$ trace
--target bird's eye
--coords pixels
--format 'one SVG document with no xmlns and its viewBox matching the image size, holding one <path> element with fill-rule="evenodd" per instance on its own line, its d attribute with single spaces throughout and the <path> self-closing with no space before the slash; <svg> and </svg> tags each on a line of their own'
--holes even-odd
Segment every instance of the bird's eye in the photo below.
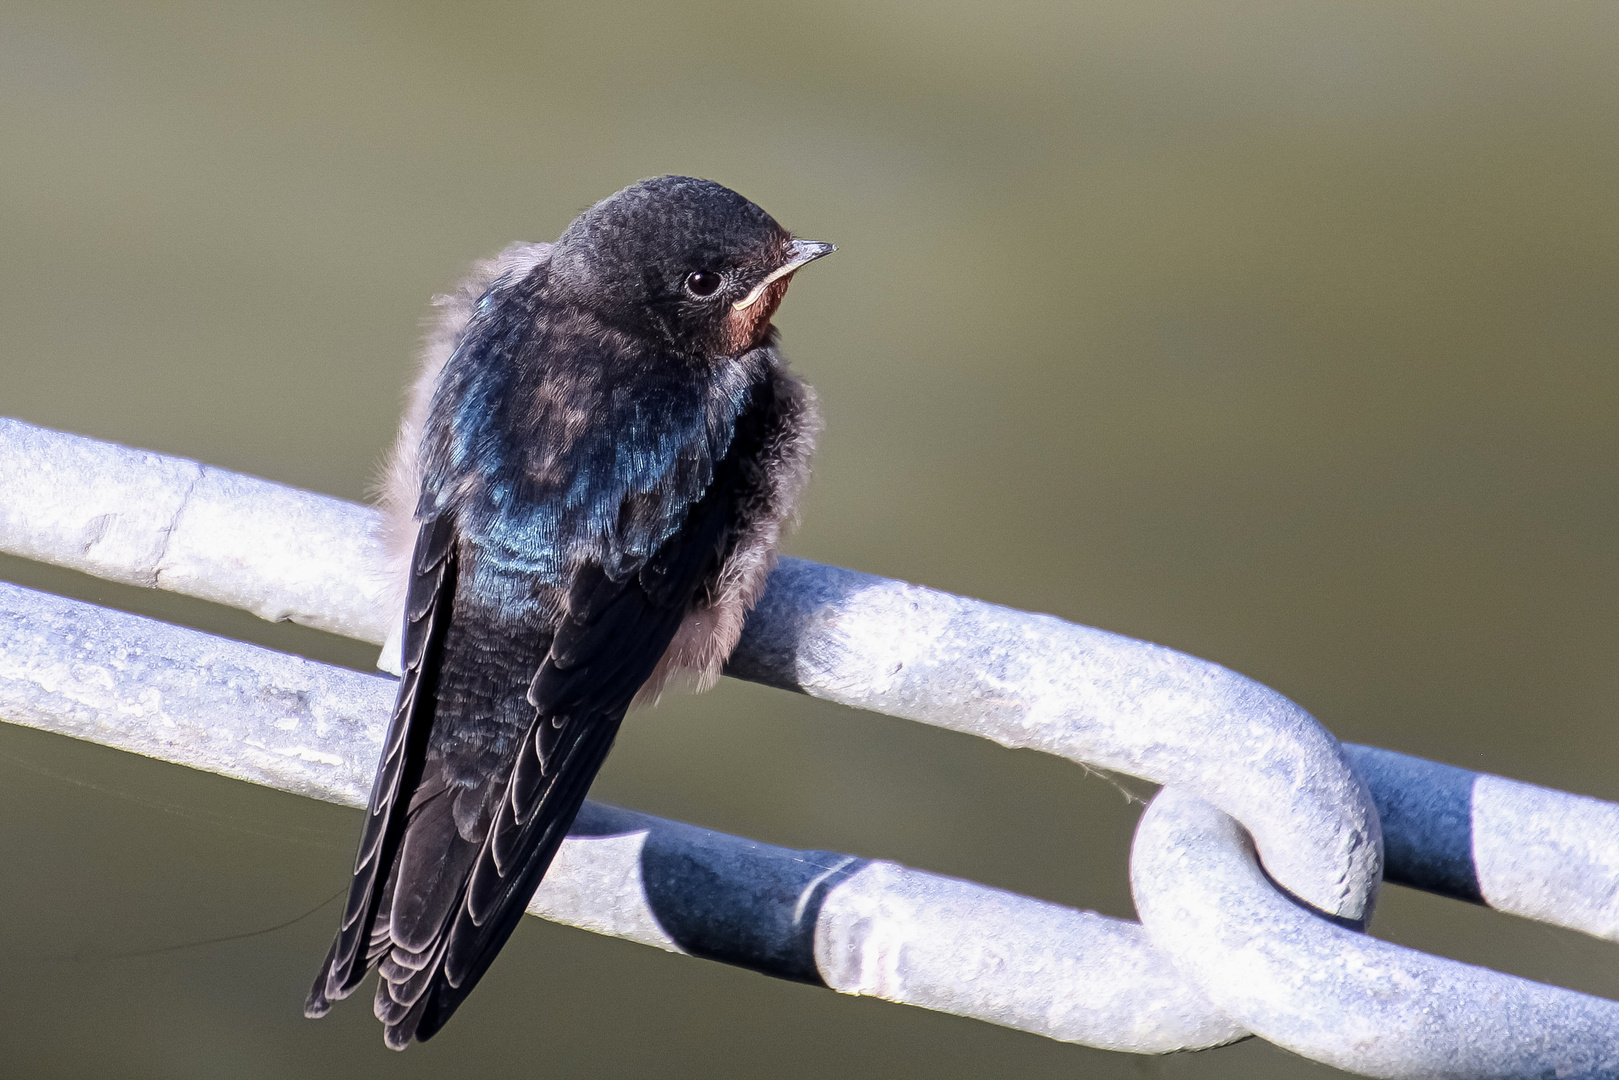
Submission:
<svg viewBox="0 0 1619 1080">
<path fill-rule="evenodd" d="M 723 279 L 719 274 L 708 271 L 697 271 L 688 275 L 685 281 L 685 287 L 689 292 L 698 297 L 710 297 L 720 288 Z"/>
</svg>

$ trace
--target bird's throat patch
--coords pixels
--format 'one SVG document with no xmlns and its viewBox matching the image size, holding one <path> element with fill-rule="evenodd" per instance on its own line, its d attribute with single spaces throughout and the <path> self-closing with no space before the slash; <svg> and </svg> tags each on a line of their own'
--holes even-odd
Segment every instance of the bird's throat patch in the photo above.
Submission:
<svg viewBox="0 0 1619 1080">
<path fill-rule="evenodd" d="M 792 274 L 788 274 L 769 284 L 756 302 L 741 310 L 731 309 L 725 316 L 722 348 L 727 355 L 734 356 L 763 345 L 768 334 L 771 319 L 785 296 Z"/>
</svg>

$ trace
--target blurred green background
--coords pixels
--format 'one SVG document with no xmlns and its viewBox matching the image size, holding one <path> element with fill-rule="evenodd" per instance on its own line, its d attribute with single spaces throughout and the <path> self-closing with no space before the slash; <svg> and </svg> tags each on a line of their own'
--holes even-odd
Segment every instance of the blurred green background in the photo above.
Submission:
<svg viewBox="0 0 1619 1080">
<path fill-rule="evenodd" d="M 840 254 L 801 275 L 778 320 L 788 355 L 820 391 L 828 424 L 795 553 L 1138 635 L 1231 666 L 1294 697 L 1342 737 L 1619 800 L 1619 364 L 1619 7 L 1609 4 L 1074 3 L 100 4 L 3 2 L 0 30 L 0 413 L 359 499 L 389 441 L 430 295 L 511 239 L 552 239 L 582 207 L 641 176 L 680 171 L 724 181 Z M 1311 1077 L 1337 1074 L 1259 1042 L 1150 1060 L 1067 1046 L 971 1021 L 832 994 L 529 919 L 445 1034 L 400 1056 L 385 1051 L 366 999 L 306 1023 L 300 1003 L 336 918 L 334 906 L 274 932 L 214 945 L 151 951 L 276 926 L 319 904 L 345 883 L 358 814 L 49 735 L 0 725 L 0 1062 L 15 1077 Z M 1077 765 L 729 681 L 632 719 L 594 792 L 601 799 L 779 843 L 856 851 L 1128 917 L 1127 849 L 1138 806 Z M 1619 948 L 1391 887 L 1374 931 L 1393 940 L 1592 992 L 1619 997 Z M 1 577 L 364 668 L 375 650 L 205 605 L 0 559 Z"/>
</svg>

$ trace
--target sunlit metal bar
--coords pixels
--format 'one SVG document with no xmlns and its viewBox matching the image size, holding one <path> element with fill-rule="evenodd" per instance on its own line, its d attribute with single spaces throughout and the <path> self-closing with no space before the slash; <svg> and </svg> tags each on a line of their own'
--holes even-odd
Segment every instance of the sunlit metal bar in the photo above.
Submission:
<svg viewBox="0 0 1619 1080">
<path fill-rule="evenodd" d="M 1376 748 L 1349 744 L 1344 747 L 1371 790 L 1383 823 L 1386 848 L 1386 880 L 1619 942 L 1619 805 Z"/>
</svg>

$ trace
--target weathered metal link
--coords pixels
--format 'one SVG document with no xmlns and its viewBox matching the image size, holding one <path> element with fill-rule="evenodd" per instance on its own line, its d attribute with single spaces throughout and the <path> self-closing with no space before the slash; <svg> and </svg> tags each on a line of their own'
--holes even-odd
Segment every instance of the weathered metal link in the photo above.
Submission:
<svg viewBox="0 0 1619 1080">
<path fill-rule="evenodd" d="M 1047 752 L 1157 782 L 1181 785 L 1237 816 L 1255 836 L 1269 872 L 1294 892 L 1329 913 L 1359 920 L 1369 914 L 1382 874 L 1377 810 L 1331 734 L 1284 696 L 1216 664 L 1104 631 L 804 560 L 783 559 L 746 629 L 729 669 L 740 677 Z M 178 459 L 122 448 L 9 420 L 0 422 L 0 550 L 138 584 L 151 584 L 381 643 L 395 618 L 383 602 L 371 511 Z"/>
<path fill-rule="evenodd" d="M 1140 640 L 875 576 L 795 559 L 783 559 L 754 613 L 727 670 L 734 675 L 850 705 L 986 737 L 1006 746 L 1031 748 L 1160 783 L 1184 787 L 1238 817 L 1255 837 L 1268 871 L 1296 894 L 1333 915 L 1357 921 L 1368 916 L 1381 880 L 1381 833 L 1374 805 L 1333 736 L 1286 697 L 1218 665 Z"/>
<path fill-rule="evenodd" d="M 1061 756 L 1168 785 L 1140 821 L 1130 872 L 1143 927 L 883 862 L 778 848 L 592 803 L 542 885 L 530 910 L 575 925 L 837 989 L 968 1015 L 1074 1042 L 1143 1053 L 1215 1045 L 1254 1031 L 1302 1054 L 1371 1076 L 1619 1077 L 1619 1004 L 1418 953 L 1353 932 L 1369 913 L 1381 878 L 1619 940 L 1619 806 L 1368 747 L 1343 746 L 1287 698 L 1222 667 L 1142 641 L 834 567 L 784 558 L 732 659 L 729 674 Z M 380 644 L 396 616 L 386 608 L 371 510 L 209 467 L 0 419 L 0 550 L 122 581 L 166 588 Z M 359 806 L 366 792 L 393 683 L 7 585 L 0 588 L 0 717 L 317 797 Z"/>
<path fill-rule="evenodd" d="M 1368 1076 L 1399 1078 L 1611 1078 L 1619 1076 L 1619 1004 L 1411 950 L 1336 926 L 1283 896 L 1266 877 L 1240 824 L 1191 794 L 1167 787 L 1153 800 L 1138 826 L 1131 859 L 1132 889 L 1139 915 L 1154 940 L 1217 1005 L 1259 1035 L 1313 1059 Z"/>
</svg>

